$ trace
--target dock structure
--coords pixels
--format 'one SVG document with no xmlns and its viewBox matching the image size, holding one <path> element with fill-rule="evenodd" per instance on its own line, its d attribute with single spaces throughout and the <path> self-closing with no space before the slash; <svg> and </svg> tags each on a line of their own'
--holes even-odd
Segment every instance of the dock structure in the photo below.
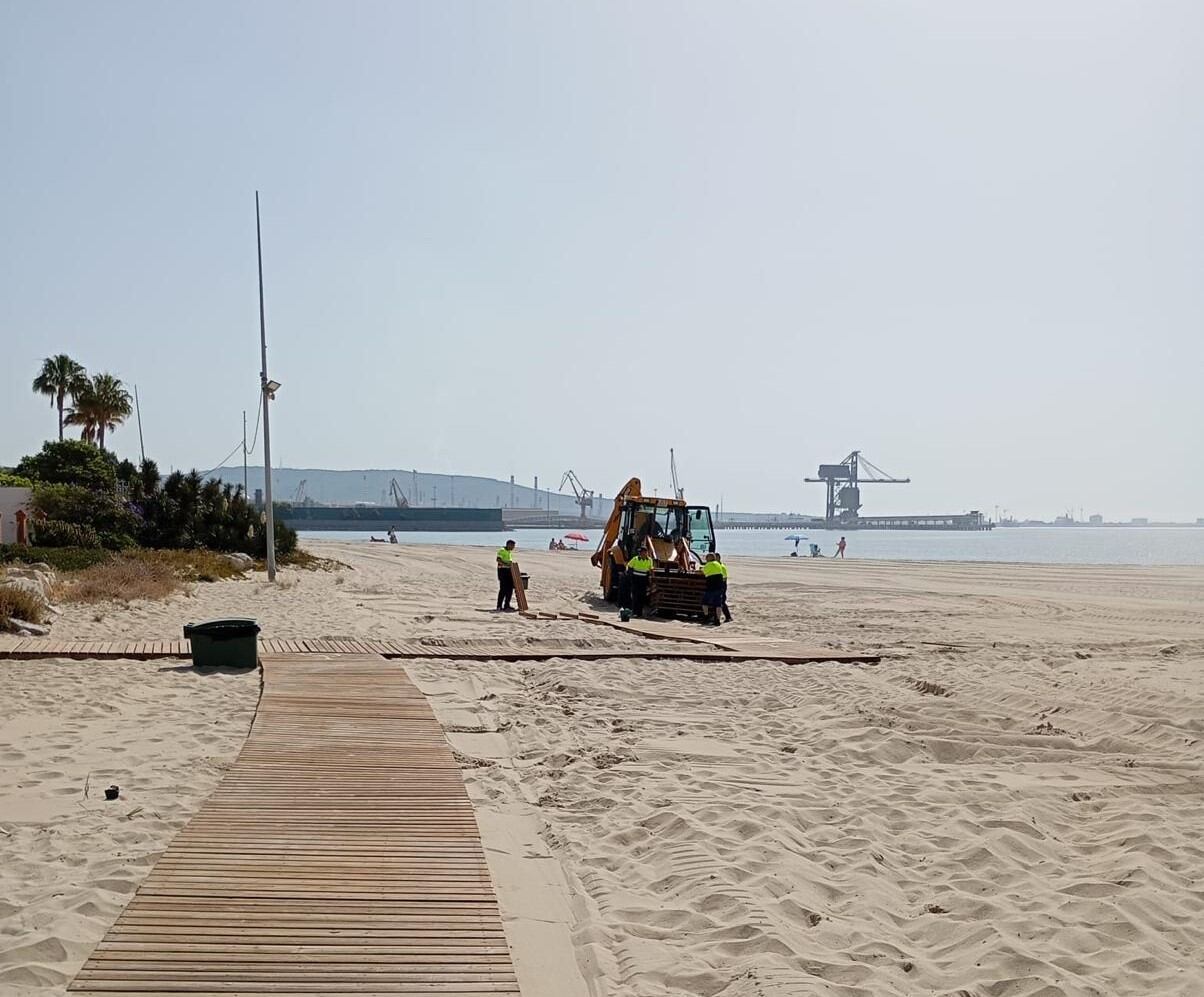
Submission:
<svg viewBox="0 0 1204 997">
<path fill-rule="evenodd" d="M 716 520 L 715 528 L 725 530 L 788 530 L 825 529 L 826 525 L 823 520 L 812 517 L 786 517 L 758 519 L 726 519 L 720 518 Z"/>
<path fill-rule="evenodd" d="M 995 524 L 978 511 L 972 511 L 967 513 L 957 514 L 882 516 L 858 516 L 853 522 L 836 524 L 829 528 L 835 530 L 925 530 L 958 531 L 985 531 L 993 529 Z"/>
<path fill-rule="evenodd" d="M 307 654 L 263 656 L 263 694 L 248 740 L 216 791 L 176 837 L 68 988 L 73 992 L 146 997 L 155 994 L 432 994 L 480 997 L 520 992 L 473 811 L 456 760 L 429 705 L 398 664 L 376 655 Z"/>
</svg>

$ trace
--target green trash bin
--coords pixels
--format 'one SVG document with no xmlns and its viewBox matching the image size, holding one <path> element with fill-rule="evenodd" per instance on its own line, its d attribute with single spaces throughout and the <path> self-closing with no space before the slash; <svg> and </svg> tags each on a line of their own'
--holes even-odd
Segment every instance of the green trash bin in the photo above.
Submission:
<svg viewBox="0 0 1204 997">
<path fill-rule="evenodd" d="M 253 668 L 257 666 L 257 637 L 261 629 L 254 619 L 232 618 L 185 625 L 183 629 L 184 637 L 190 641 L 193 666 L 198 667 L 216 667 Z"/>
</svg>

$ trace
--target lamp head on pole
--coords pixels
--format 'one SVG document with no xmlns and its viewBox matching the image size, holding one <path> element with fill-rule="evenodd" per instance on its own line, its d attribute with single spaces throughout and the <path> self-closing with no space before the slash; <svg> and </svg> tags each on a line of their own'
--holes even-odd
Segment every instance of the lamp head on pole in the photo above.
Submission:
<svg viewBox="0 0 1204 997">
<path fill-rule="evenodd" d="M 280 382 L 273 380 L 266 380 L 263 385 L 263 390 L 269 399 L 270 400 L 275 400 L 276 393 L 281 387 Z"/>
</svg>

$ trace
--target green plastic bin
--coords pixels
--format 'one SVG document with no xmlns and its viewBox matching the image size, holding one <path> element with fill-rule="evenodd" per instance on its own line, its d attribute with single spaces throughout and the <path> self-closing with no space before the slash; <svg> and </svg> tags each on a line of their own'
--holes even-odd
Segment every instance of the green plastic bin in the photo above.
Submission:
<svg viewBox="0 0 1204 997">
<path fill-rule="evenodd" d="M 183 629 L 184 637 L 190 641 L 193 666 L 200 667 L 255 668 L 258 662 L 257 641 L 260 628 L 254 619 L 230 618 L 185 625 Z"/>
</svg>

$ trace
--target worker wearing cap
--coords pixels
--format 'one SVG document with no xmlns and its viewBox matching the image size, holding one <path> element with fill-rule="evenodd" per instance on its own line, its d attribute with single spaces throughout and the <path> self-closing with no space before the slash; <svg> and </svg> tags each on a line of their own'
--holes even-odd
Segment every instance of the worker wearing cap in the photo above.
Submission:
<svg viewBox="0 0 1204 997">
<path fill-rule="evenodd" d="M 499 589 L 497 600 L 497 611 L 513 612 L 510 604 L 514 589 L 512 568 L 513 562 L 513 552 L 516 545 L 514 540 L 507 540 L 504 546 L 497 551 L 496 558 Z"/>
<path fill-rule="evenodd" d="M 722 562 L 720 553 L 714 553 L 715 560 L 720 566 L 723 579 L 722 592 L 722 601 L 719 608 L 722 612 L 726 622 L 732 622 L 732 617 L 727 602 L 728 576 L 728 567 Z"/>
<path fill-rule="evenodd" d="M 633 614 L 637 617 L 642 617 L 647 598 L 650 577 L 655 564 L 645 551 L 641 550 L 627 562 L 627 571 L 630 602 Z"/>
<path fill-rule="evenodd" d="M 724 583 L 725 579 L 723 567 L 714 553 L 708 553 L 701 569 L 701 573 L 705 580 L 705 588 L 702 599 L 704 610 L 704 625 L 720 626 L 719 610 L 724 600 Z"/>
</svg>

